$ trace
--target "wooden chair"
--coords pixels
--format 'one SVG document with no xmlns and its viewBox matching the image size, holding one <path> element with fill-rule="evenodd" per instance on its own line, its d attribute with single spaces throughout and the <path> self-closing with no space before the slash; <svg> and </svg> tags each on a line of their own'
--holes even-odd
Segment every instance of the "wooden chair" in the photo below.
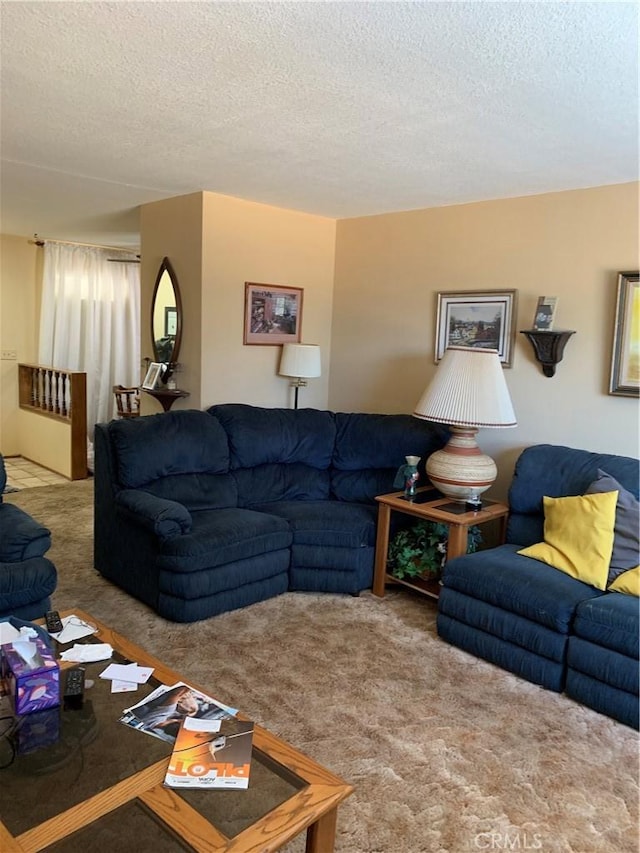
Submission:
<svg viewBox="0 0 640 853">
<path fill-rule="evenodd" d="M 121 385 L 114 385 L 113 392 L 116 400 L 117 410 L 117 414 L 119 418 L 131 418 L 140 416 L 140 392 L 138 387 L 125 387 Z"/>
</svg>

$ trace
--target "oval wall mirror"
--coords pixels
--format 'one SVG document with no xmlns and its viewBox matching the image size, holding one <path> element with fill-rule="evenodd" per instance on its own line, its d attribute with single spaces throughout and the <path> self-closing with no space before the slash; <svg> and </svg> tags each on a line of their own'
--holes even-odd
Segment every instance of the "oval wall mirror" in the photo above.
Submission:
<svg viewBox="0 0 640 853">
<path fill-rule="evenodd" d="M 151 310 L 151 332 L 154 356 L 155 361 L 167 364 L 178 362 L 181 341 L 182 325 L 182 311 L 180 293 L 176 276 L 169 260 L 166 256 L 160 266 L 156 280 L 153 294 Z"/>
</svg>

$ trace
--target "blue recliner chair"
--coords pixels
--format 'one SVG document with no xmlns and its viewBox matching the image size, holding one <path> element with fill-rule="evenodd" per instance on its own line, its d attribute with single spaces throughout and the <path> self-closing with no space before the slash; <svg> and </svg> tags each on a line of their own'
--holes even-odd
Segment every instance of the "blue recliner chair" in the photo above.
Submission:
<svg viewBox="0 0 640 853">
<path fill-rule="evenodd" d="M 10 615 L 26 620 L 41 618 L 50 607 L 50 597 L 56 587 L 57 573 L 54 564 L 44 556 L 51 544 L 50 531 L 17 506 L 2 501 L 2 495 L 7 481 L 4 460 L 0 455 L 0 619 Z"/>
</svg>

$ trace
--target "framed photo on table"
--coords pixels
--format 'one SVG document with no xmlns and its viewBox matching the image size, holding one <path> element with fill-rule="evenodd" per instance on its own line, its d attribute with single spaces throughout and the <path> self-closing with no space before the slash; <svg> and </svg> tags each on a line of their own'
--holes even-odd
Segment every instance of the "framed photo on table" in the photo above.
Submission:
<svg viewBox="0 0 640 853">
<path fill-rule="evenodd" d="M 275 285 L 245 282 L 244 345 L 278 345 L 286 343 L 299 343 L 301 339 L 301 332 L 303 289 Z"/>
<path fill-rule="evenodd" d="M 503 367 L 511 367 L 515 341 L 515 321 L 517 302 L 517 290 L 491 290 L 489 291 L 473 291 L 439 292 L 437 298 L 435 361 L 439 363 L 447 346 L 461 346 L 474 348 L 497 349 Z"/>
<path fill-rule="evenodd" d="M 149 366 L 141 387 L 146 390 L 155 390 L 162 375 L 163 365 L 162 363 L 155 363 L 151 362 Z"/>
<path fill-rule="evenodd" d="M 609 393 L 613 395 L 632 397 L 640 397 L 640 294 L 639 271 L 633 272 L 619 272 L 617 282 L 617 296 L 613 340 Z"/>
</svg>

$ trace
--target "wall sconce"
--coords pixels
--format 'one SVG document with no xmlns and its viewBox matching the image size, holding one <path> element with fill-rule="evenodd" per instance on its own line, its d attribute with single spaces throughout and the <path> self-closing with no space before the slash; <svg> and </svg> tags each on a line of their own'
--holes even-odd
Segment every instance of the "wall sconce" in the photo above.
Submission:
<svg viewBox="0 0 640 853">
<path fill-rule="evenodd" d="M 549 331 L 525 330 L 519 331 L 531 341 L 536 359 L 541 363 L 543 372 L 546 377 L 551 377 L 555 375 L 556 366 L 562 359 L 566 344 L 575 331 L 569 330 Z"/>
<path fill-rule="evenodd" d="M 307 379 L 321 377 L 321 366 L 320 349 L 318 345 L 290 343 L 284 344 L 279 369 L 279 375 L 293 378 L 289 385 L 295 389 L 294 402 L 294 409 L 298 409 L 298 399 L 299 387 L 307 387 Z"/>
</svg>

